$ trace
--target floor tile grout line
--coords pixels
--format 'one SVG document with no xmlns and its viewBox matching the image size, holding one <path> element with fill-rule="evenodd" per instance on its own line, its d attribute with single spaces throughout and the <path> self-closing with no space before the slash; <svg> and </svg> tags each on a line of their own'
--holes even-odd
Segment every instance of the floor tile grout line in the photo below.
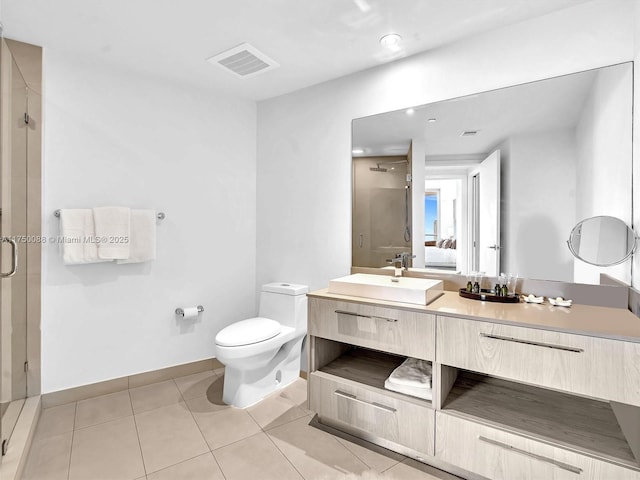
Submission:
<svg viewBox="0 0 640 480">
<path fill-rule="evenodd" d="M 197 454 L 192 457 L 182 460 L 176 463 L 151 472 L 145 474 L 146 476 L 155 474 L 184 463 L 188 462 L 204 455 L 210 454 L 213 458 L 217 465 L 217 461 L 215 458 L 212 451 L 208 451 L 203 453 Z M 223 475 L 225 479 L 226 480 L 226 476 Z"/>
<path fill-rule="evenodd" d="M 280 424 L 272 426 L 268 428 L 260 428 L 262 429 L 264 433 L 266 433 L 270 432 L 270 431 L 289 424 L 296 421 L 308 416 L 308 415 L 305 414 L 301 416 L 284 422 Z M 259 423 L 258 426 L 260 426 Z"/>
<path fill-rule="evenodd" d="M 353 455 L 357 458 L 369 468 L 373 470 L 377 470 L 371 465 L 370 465 L 347 445 L 342 443 L 338 438 L 331 434 L 335 439 L 339 443 Z M 406 457 L 401 460 L 392 459 L 395 463 L 378 473 L 383 473 L 392 468 L 398 464 L 410 457 Z M 367 447 L 362 446 L 363 449 Z M 346 439 L 342 440 L 350 441 Z M 381 455 L 380 453 L 373 451 Z M 385 458 L 390 458 L 389 456 Z M 372 451 L 374 450 L 369 450 Z"/>
<path fill-rule="evenodd" d="M 225 480 L 227 479 L 227 477 L 224 472 L 220 463 L 216 457 L 213 451 L 209 451 L 212 456 L 222 475 Z"/>
<path fill-rule="evenodd" d="M 75 429 L 74 431 L 78 431 L 85 430 L 89 428 L 100 426 L 114 421 L 121 420 L 127 418 L 131 416 L 135 416 L 135 414 L 131 413 L 133 414 L 112 418 L 107 420 L 101 421 L 97 423 L 80 427 Z"/>
<path fill-rule="evenodd" d="M 138 441 L 138 445 L 142 462 L 144 472 L 145 480 L 147 476 L 147 468 L 141 444 L 140 435 L 138 427 L 135 412 L 133 416 L 134 425 L 136 430 L 136 436 Z M 132 411 L 133 413 L 133 401 L 132 401 L 130 389 L 127 390 L 129 398 L 131 405 Z"/>
<path fill-rule="evenodd" d="M 176 386 L 179 390 L 182 398 L 186 408 L 195 424 L 205 443 L 209 449 L 209 451 L 213 456 L 213 451 L 210 444 L 209 443 L 201 428 L 192 411 L 179 388 L 178 388 L 176 382 Z M 223 472 L 223 476 L 224 476 L 226 480 L 226 477 Z M 214 455 L 214 459 L 215 461 L 215 457 Z M 216 463 L 218 463 L 217 461 L 216 459 Z"/>
<path fill-rule="evenodd" d="M 224 445 L 215 448 L 210 451 L 214 454 L 215 457 L 215 452 L 219 450 L 238 443 L 253 437 L 260 434 L 266 434 L 265 432 L 261 431 L 260 431 L 240 439 L 234 441 Z"/>
<path fill-rule="evenodd" d="M 326 433 L 339 445 L 343 448 L 356 459 L 362 463 L 367 469 L 372 470 L 376 470 L 370 465 L 363 459 L 345 445 L 338 440 L 339 439 L 335 436 L 327 432 L 324 433 Z M 311 427 L 314 428 L 316 427 Z"/>
<path fill-rule="evenodd" d="M 76 430 L 75 428 L 77 411 L 78 407 L 78 403 L 76 400 L 75 404 L 73 420 L 73 427 L 71 433 L 71 442 L 69 454 L 69 458 L 67 472 L 67 480 L 70 480 L 71 467 L 71 463 L 73 452 L 73 444 L 75 436 L 75 432 Z"/>
<path fill-rule="evenodd" d="M 282 451 L 271 437 L 267 432 L 263 432 L 269 440 L 288 462 L 300 476 L 302 480 L 305 480 L 306 477 L 301 472 L 287 455 Z"/>
</svg>

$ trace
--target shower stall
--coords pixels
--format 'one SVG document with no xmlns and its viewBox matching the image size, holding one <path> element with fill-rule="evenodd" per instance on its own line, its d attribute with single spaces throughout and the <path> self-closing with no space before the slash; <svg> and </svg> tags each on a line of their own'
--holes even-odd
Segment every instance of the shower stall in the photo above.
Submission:
<svg viewBox="0 0 640 480">
<path fill-rule="evenodd" d="M 410 253 L 412 249 L 412 214 L 410 165 L 407 156 L 387 156 L 383 157 L 353 157 L 353 184 L 352 259 L 353 265 L 378 268 L 387 266 L 389 260 L 402 253 Z"/>
<path fill-rule="evenodd" d="M 0 439 L 2 443 L 2 474 L 4 480 L 6 460 L 13 447 L 19 448 L 18 442 L 12 443 L 27 398 L 40 395 L 40 344 L 41 224 L 41 85 L 42 59 L 41 48 L 0 37 L 0 374 Z M 20 472 L 14 465 L 13 470 Z"/>
</svg>

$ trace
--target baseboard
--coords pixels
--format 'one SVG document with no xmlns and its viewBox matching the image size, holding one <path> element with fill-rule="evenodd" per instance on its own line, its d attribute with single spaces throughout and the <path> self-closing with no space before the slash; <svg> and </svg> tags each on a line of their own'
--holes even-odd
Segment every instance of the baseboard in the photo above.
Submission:
<svg viewBox="0 0 640 480">
<path fill-rule="evenodd" d="M 156 370 L 77 387 L 48 393 L 42 395 L 42 408 L 48 408 L 94 397 L 138 387 L 210 370 L 215 370 L 224 367 L 216 358 L 203 360 Z"/>
</svg>

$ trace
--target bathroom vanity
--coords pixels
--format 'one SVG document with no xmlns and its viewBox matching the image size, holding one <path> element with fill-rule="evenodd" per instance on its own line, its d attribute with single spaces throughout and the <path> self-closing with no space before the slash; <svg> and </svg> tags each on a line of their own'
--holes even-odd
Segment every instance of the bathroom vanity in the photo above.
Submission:
<svg viewBox="0 0 640 480">
<path fill-rule="evenodd" d="M 308 336 L 309 353 L 308 404 L 320 423 L 468 478 L 513 479 L 603 479 L 640 480 L 640 320 L 626 309 L 573 305 L 570 309 L 548 305 L 490 303 L 461 298 L 456 292 L 447 292 L 426 306 L 331 294 L 325 290 L 309 293 Z M 425 400 L 384 389 L 384 381 L 408 356 L 432 362 L 432 400 Z"/>
</svg>

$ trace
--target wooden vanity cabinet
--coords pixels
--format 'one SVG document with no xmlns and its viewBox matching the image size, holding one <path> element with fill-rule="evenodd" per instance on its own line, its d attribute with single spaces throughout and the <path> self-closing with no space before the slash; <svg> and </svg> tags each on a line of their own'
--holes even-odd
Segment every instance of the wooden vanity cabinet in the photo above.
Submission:
<svg viewBox="0 0 640 480">
<path fill-rule="evenodd" d="M 433 361 L 435 357 L 435 331 L 436 319 L 434 315 L 383 307 L 374 305 L 309 298 L 308 335 L 320 337 L 387 352 Z"/>
<path fill-rule="evenodd" d="M 311 295 L 309 299 L 309 408 L 317 413 L 319 421 L 435 466 L 469 478 L 512 479 L 537 479 L 640 480 L 640 343 L 506 324 L 481 318 L 460 318 L 421 307 L 378 305 L 371 301 L 343 301 L 332 296 Z M 385 390 L 384 380 L 408 356 L 433 362 L 432 400 L 425 400 Z"/>
<path fill-rule="evenodd" d="M 569 448 L 563 448 L 523 435 L 518 435 L 474 421 L 437 411 L 436 443 L 436 456 L 442 460 L 487 478 L 498 480 L 634 480 L 640 478 L 637 471 L 599 460 L 589 456 L 580 454 Z"/>
<path fill-rule="evenodd" d="M 434 455 L 435 412 L 431 401 L 385 390 L 384 381 L 408 356 L 433 361 L 435 354 L 435 315 L 349 302 L 342 302 L 309 298 L 309 397 L 309 408 L 317 413 L 321 422 L 339 428 L 421 459 Z"/>
<path fill-rule="evenodd" d="M 437 347 L 439 363 L 522 382 L 587 396 L 640 406 L 640 344 L 596 337 L 514 326 L 482 321 L 440 316 L 437 323 Z"/>
</svg>

